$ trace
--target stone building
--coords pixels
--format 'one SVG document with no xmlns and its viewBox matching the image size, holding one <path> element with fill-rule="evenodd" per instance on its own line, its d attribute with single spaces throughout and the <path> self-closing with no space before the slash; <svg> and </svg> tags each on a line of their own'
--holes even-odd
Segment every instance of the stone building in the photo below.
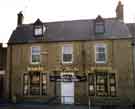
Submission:
<svg viewBox="0 0 135 109">
<path fill-rule="evenodd" d="M 28 24 L 23 24 L 23 14 L 20 12 L 18 15 L 18 24 L 16 28 L 13 32 L 8 42 L 8 53 L 7 70 L 8 86 L 7 93 L 11 99 L 15 99 L 15 97 L 17 101 L 37 101 L 49 103 L 74 104 L 88 104 L 89 100 L 93 105 L 103 104 L 104 105 L 112 105 L 125 104 L 133 104 L 135 100 L 134 87 L 133 64 L 132 39 L 132 35 L 129 30 L 128 26 L 123 22 L 123 6 L 121 2 L 119 2 L 116 11 L 116 18 L 104 18 L 99 15 L 96 19 L 82 20 L 65 21 L 55 22 L 42 22 L 39 18 L 34 23 Z"/>
</svg>

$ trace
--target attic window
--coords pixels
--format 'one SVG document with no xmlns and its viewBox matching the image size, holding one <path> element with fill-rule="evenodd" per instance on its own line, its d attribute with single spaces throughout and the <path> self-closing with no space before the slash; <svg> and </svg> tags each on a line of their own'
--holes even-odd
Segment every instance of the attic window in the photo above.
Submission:
<svg viewBox="0 0 135 109">
<path fill-rule="evenodd" d="M 104 34 L 105 30 L 104 20 L 103 20 L 101 16 L 98 16 L 95 21 L 95 34 L 97 35 Z"/>
<path fill-rule="evenodd" d="M 35 26 L 34 33 L 35 36 L 39 36 L 43 35 L 43 30 L 42 26 Z"/>
<path fill-rule="evenodd" d="M 46 30 L 46 28 L 44 24 L 39 20 L 41 19 L 37 19 L 37 20 L 34 24 L 34 28 L 33 33 L 34 31 L 34 36 L 41 36 L 39 37 L 43 36 Z"/>
</svg>

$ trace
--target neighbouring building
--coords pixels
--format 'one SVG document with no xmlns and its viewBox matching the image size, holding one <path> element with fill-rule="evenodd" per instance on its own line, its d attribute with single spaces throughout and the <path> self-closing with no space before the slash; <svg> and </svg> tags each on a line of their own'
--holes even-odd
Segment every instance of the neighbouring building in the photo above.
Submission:
<svg viewBox="0 0 135 109">
<path fill-rule="evenodd" d="M 2 43 L 0 43 L 0 98 L 2 98 L 6 96 L 5 94 L 6 84 L 6 74 L 5 76 L 6 70 L 6 64 L 7 52 L 7 48 L 2 46 Z"/>
<path fill-rule="evenodd" d="M 57 22 L 43 22 L 38 18 L 34 23 L 28 24 L 23 24 L 23 14 L 20 12 L 18 15 L 18 24 L 16 28 L 13 32 L 8 42 L 8 53 L 7 70 L 8 86 L 7 93 L 12 100 L 23 101 L 37 101 L 49 103 L 76 104 L 88 104 L 89 100 L 93 105 L 114 105 L 125 104 L 129 105 L 134 104 L 135 100 L 135 85 L 133 69 L 133 56 L 132 35 L 127 25 L 123 20 L 123 6 L 121 2 L 119 2 L 116 11 L 116 18 L 103 18 L 99 15 L 96 19 L 84 20 L 63 21 Z"/>
</svg>

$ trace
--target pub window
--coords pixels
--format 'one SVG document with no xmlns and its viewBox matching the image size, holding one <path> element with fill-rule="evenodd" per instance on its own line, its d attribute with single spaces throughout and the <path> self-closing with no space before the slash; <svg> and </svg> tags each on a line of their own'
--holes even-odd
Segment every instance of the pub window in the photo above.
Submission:
<svg viewBox="0 0 135 109">
<path fill-rule="evenodd" d="M 95 47 L 95 62 L 98 63 L 106 63 L 107 61 L 107 48 L 105 44 L 96 44 Z"/>
<path fill-rule="evenodd" d="M 94 81 L 95 77 L 94 79 L 94 74 L 92 73 L 88 75 L 89 87 L 89 94 L 90 96 L 94 96 L 95 94 L 95 85 Z"/>
<path fill-rule="evenodd" d="M 99 72 L 95 73 L 89 74 L 88 81 L 89 79 L 89 87 L 88 85 L 89 89 L 89 95 L 92 96 L 116 96 L 116 82 L 115 73 L 108 73 L 102 72 Z"/>
<path fill-rule="evenodd" d="M 67 44 L 63 46 L 62 49 L 62 63 L 72 63 L 73 61 L 73 46 L 71 44 Z"/>
<path fill-rule="evenodd" d="M 24 83 L 23 88 L 23 95 L 27 96 L 29 93 L 29 75 L 28 74 L 24 74 L 23 79 Z"/>
<path fill-rule="evenodd" d="M 104 96 L 108 94 L 108 88 L 107 77 L 107 73 L 97 73 L 96 76 L 96 95 L 100 96 Z"/>
<path fill-rule="evenodd" d="M 40 47 L 36 46 L 32 47 L 31 48 L 31 64 L 39 64 L 40 62 Z"/>
<path fill-rule="evenodd" d="M 43 96 L 41 95 L 47 95 L 47 77 L 46 73 L 34 72 L 29 72 L 31 73 L 24 74 L 23 79 L 23 95 L 26 96 L 41 96 L 39 95 Z"/>
<path fill-rule="evenodd" d="M 40 95 L 40 73 L 38 72 L 32 72 L 30 76 L 30 95 Z"/>
<path fill-rule="evenodd" d="M 42 74 L 42 95 L 46 95 L 47 93 L 47 78 L 46 74 Z"/>
<path fill-rule="evenodd" d="M 116 79 L 115 74 L 110 74 L 109 76 L 109 80 L 110 90 L 110 94 L 111 96 L 115 96 L 116 94 L 116 80 L 115 82 Z"/>
</svg>

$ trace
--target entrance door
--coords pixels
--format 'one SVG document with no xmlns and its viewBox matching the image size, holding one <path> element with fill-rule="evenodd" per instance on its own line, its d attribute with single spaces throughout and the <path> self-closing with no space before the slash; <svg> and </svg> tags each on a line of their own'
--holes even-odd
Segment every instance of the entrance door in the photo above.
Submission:
<svg viewBox="0 0 135 109">
<path fill-rule="evenodd" d="M 74 82 L 72 81 L 73 73 L 62 73 L 61 78 L 62 76 L 63 80 L 61 83 L 61 103 L 64 104 L 74 104 Z"/>
</svg>

